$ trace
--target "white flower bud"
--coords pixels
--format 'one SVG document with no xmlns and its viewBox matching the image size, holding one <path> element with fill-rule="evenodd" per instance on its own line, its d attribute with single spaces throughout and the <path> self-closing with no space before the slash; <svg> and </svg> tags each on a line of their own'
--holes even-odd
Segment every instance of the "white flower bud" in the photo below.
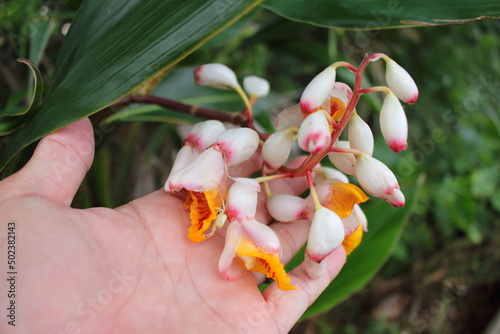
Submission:
<svg viewBox="0 0 500 334">
<path fill-rule="evenodd" d="M 259 143 L 259 136 L 254 130 L 247 128 L 237 128 L 226 130 L 219 134 L 215 145 L 215 149 L 224 153 L 224 157 L 229 167 L 247 160 L 255 153 Z"/>
<path fill-rule="evenodd" d="M 298 134 L 298 144 L 301 149 L 307 152 L 313 153 L 317 153 L 323 150 L 330 145 L 331 139 L 331 131 L 329 123 L 324 114 L 324 110 L 319 110 L 307 116 L 300 127 Z"/>
<path fill-rule="evenodd" d="M 268 174 L 274 172 L 286 162 L 290 154 L 293 142 L 294 132 L 288 128 L 283 130 L 278 131 L 270 135 L 266 140 L 262 148 L 262 156 L 264 160 L 264 166 L 263 171 Z"/>
<path fill-rule="evenodd" d="M 262 78 L 255 76 L 248 76 L 244 78 L 243 83 L 244 90 L 251 96 L 262 97 L 264 97 L 268 95 L 270 90 L 270 86 L 268 81 Z"/>
<path fill-rule="evenodd" d="M 382 134 L 388 146 L 395 152 L 400 152 L 407 148 L 408 125 L 404 109 L 395 95 L 391 93 L 388 93 L 385 98 L 382 107 L 379 120 Z"/>
<path fill-rule="evenodd" d="M 374 141 L 372 132 L 369 126 L 357 113 L 353 113 L 349 121 L 349 130 L 348 134 L 350 147 L 361 151 L 369 155 L 373 155 L 374 145 Z"/>
<path fill-rule="evenodd" d="M 404 197 L 402 193 L 399 189 L 399 185 L 395 176 L 387 166 L 378 160 L 368 155 L 362 155 L 357 157 L 356 166 L 356 176 L 362 188 L 370 194 L 376 197 L 384 199 L 392 205 L 398 207 L 404 206 Z"/>
<path fill-rule="evenodd" d="M 210 146 L 215 143 L 217 137 L 221 132 L 225 130 L 224 126 L 220 121 L 214 120 L 209 120 L 195 124 L 191 129 L 190 129 L 185 140 L 184 145 L 188 145 L 192 146 L 197 149 L 199 154 Z"/>
<path fill-rule="evenodd" d="M 301 109 L 304 114 L 308 114 L 313 112 L 322 105 L 324 101 L 328 98 L 329 94 L 333 87 L 335 83 L 336 74 L 336 70 L 331 67 L 327 67 L 314 78 L 306 87 L 301 97 L 300 101 L 300 105 Z"/>
<path fill-rule="evenodd" d="M 267 207 L 270 215 L 276 220 L 280 222 L 287 222 L 299 220 L 304 219 L 305 209 L 304 199 L 297 196 L 285 194 L 277 194 L 272 196 L 267 199 Z"/>
<path fill-rule="evenodd" d="M 417 101 L 419 92 L 417 87 L 414 81 L 407 71 L 394 61 L 391 59 L 386 59 L 386 80 L 389 87 L 399 99 L 406 103 L 412 104 Z"/>
<path fill-rule="evenodd" d="M 333 152 L 327 155 L 332 164 L 341 171 L 346 174 L 353 175 L 355 174 L 356 159 L 354 155 L 350 153 L 345 153 Z M 334 147 L 346 149 L 350 148 L 349 141 L 340 141 L 340 140 L 335 143 Z"/>
<path fill-rule="evenodd" d="M 299 104 L 294 105 L 283 110 L 278 114 L 274 124 L 278 130 L 282 130 L 291 127 L 297 127 L 301 124 L 304 119 L 304 115 L 303 115 Z"/>
<path fill-rule="evenodd" d="M 253 179 L 247 178 L 234 178 L 235 182 L 231 186 L 227 195 L 227 200 L 226 215 L 230 221 L 237 219 L 238 220 L 249 220 L 254 219 L 256 212 L 258 193 L 261 189 L 260 184 Z"/>
<path fill-rule="evenodd" d="M 309 258 L 315 262 L 319 262 L 325 258 L 342 244 L 345 235 L 343 223 L 336 213 L 322 206 L 314 215 L 310 230 L 306 249 L 306 253 Z"/>
<path fill-rule="evenodd" d="M 211 64 L 205 64 L 198 68 L 194 71 L 195 83 L 200 86 L 210 86 L 215 88 L 224 89 L 236 89 L 239 85 L 235 74 L 230 68 L 222 64 L 215 63 Z"/>
</svg>

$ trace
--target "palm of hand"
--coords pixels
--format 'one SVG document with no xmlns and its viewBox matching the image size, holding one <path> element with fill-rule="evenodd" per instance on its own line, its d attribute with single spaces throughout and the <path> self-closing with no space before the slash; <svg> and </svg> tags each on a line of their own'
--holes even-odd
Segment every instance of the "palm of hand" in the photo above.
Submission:
<svg viewBox="0 0 500 334">
<path fill-rule="evenodd" d="M 23 170 L 0 183 L 0 211 L 5 218 L 16 223 L 19 242 L 19 288 L 18 303 L 23 305 L 18 317 L 19 327 L 33 333 L 171 333 L 182 332 L 253 333 L 284 333 L 289 330 L 308 306 L 321 292 L 339 271 L 346 258 L 342 248 L 329 260 L 329 274 L 320 279 L 310 280 L 300 266 L 291 272 L 292 282 L 299 289 L 294 291 L 280 291 L 274 282 L 262 294 L 258 289 L 254 275 L 248 274 L 232 282 L 225 281 L 216 268 L 224 243 L 223 234 L 217 234 L 203 243 L 195 244 L 186 238 L 189 219 L 180 199 L 158 191 L 116 209 L 96 208 L 86 210 L 70 209 L 69 204 L 91 162 L 92 154 L 78 152 L 78 144 L 92 139 L 88 121 L 84 120 L 59 131 L 42 141 L 34 157 Z M 292 224 L 275 227 L 283 246 L 283 260 L 287 262 L 305 241 L 306 235 L 303 224 Z M 52 175 L 54 163 L 58 159 L 63 163 L 70 161 L 79 161 L 63 181 L 57 180 L 61 175 Z"/>
</svg>

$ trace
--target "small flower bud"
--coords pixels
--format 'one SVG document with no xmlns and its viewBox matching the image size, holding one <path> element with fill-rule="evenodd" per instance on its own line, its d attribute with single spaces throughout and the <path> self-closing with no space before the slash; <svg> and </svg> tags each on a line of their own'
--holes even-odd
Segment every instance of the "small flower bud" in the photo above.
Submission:
<svg viewBox="0 0 500 334">
<path fill-rule="evenodd" d="M 287 222 L 300 220 L 305 218 L 305 210 L 304 199 L 297 196 L 290 195 L 286 194 L 277 194 L 272 196 L 267 199 L 267 207 L 270 215 L 275 219 L 280 222 Z"/>
<path fill-rule="evenodd" d="M 243 83 L 244 90 L 251 96 L 262 97 L 264 97 L 268 95 L 270 90 L 270 86 L 268 81 L 262 78 L 255 76 L 248 76 L 244 78 Z"/>
<path fill-rule="evenodd" d="M 348 153 L 333 152 L 327 155 L 332 164 L 341 171 L 346 174 L 353 175 L 355 174 L 355 170 L 356 160 L 353 154 Z M 349 141 L 340 141 L 340 140 L 335 143 L 334 147 L 346 149 L 350 148 Z"/>
<path fill-rule="evenodd" d="M 349 130 L 348 134 L 350 147 L 361 151 L 369 155 L 373 155 L 374 145 L 374 141 L 372 132 L 369 126 L 357 113 L 353 113 L 349 121 Z"/>
<path fill-rule="evenodd" d="M 195 83 L 200 86 L 210 86 L 215 88 L 224 89 L 236 89 L 239 85 L 235 74 L 230 68 L 222 64 L 215 63 L 211 64 L 205 64 L 198 68 L 194 71 Z"/>
<path fill-rule="evenodd" d="M 225 130 L 224 126 L 220 121 L 214 120 L 209 120 L 195 124 L 191 129 L 190 129 L 185 140 L 184 145 L 190 145 L 197 149 L 200 153 L 206 149 L 210 146 L 215 143 L 217 137 L 221 132 Z"/>
<path fill-rule="evenodd" d="M 319 262 L 325 258 L 337 248 L 341 245 L 345 235 L 344 232 L 344 227 L 342 221 L 336 213 L 322 206 L 314 215 L 310 230 L 306 249 L 306 253 L 309 258 L 315 262 Z"/>
<path fill-rule="evenodd" d="M 224 153 L 224 157 L 228 165 L 231 166 L 247 160 L 255 153 L 259 143 L 259 136 L 254 130 L 247 128 L 237 128 L 226 130 L 220 133 L 215 144 L 215 149 Z"/>
<path fill-rule="evenodd" d="M 262 156 L 264 160 L 264 166 L 263 171 L 266 173 L 271 173 L 275 171 L 285 163 L 289 156 L 291 151 L 294 136 L 294 132 L 289 128 L 282 130 L 278 131 L 270 135 L 265 142 L 262 148 Z"/>
<path fill-rule="evenodd" d="M 247 178 L 234 178 L 235 181 L 228 191 L 227 198 L 227 204 L 226 213 L 229 221 L 236 220 L 250 220 L 254 218 L 256 212 L 258 193 L 261 189 L 260 184 L 253 179 Z"/>
<path fill-rule="evenodd" d="M 382 134 L 388 146 L 395 152 L 400 152 L 407 148 L 407 142 L 408 128 L 406 116 L 403 107 L 395 95 L 389 92 L 384 100 L 381 111 L 379 120 Z"/>
<path fill-rule="evenodd" d="M 412 104 L 416 102 L 418 98 L 418 89 L 414 81 L 405 69 L 391 59 L 386 59 L 386 80 L 389 87 L 399 99 L 406 103 Z"/>
<path fill-rule="evenodd" d="M 362 188 L 372 195 L 384 199 L 392 205 L 398 207 L 404 206 L 404 196 L 399 189 L 400 188 L 397 180 L 395 176 L 387 166 L 378 160 L 365 154 L 357 157 L 356 166 L 356 176 Z"/>
<path fill-rule="evenodd" d="M 317 153 L 323 150 L 330 145 L 331 137 L 331 131 L 329 123 L 324 114 L 324 110 L 319 110 L 307 116 L 300 127 L 298 134 L 298 144 L 300 148 L 307 152 L 313 153 Z"/>
<path fill-rule="evenodd" d="M 297 127 L 301 124 L 304 119 L 304 115 L 303 115 L 299 104 L 294 105 L 283 110 L 278 114 L 274 124 L 278 130 L 282 130 L 291 127 Z"/>
<path fill-rule="evenodd" d="M 304 114 L 308 114 L 313 112 L 317 110 L 323 103 L 328 97 L 330 92 L 335 84 L 336 73 L 335 69 L 331 67 L 327 67 L 314 78 L 306 87 L 301 97 L 300 101 L 300 105 L 301 109 Z"/>
</svg>

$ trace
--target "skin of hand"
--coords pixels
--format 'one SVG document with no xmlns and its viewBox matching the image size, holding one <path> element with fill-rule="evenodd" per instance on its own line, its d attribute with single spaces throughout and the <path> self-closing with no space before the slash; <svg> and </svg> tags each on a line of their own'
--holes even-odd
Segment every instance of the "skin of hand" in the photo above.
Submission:
<svg viewBox="0 0 500 334">
<path fill-rule="evenodd" d="M 307 308 L 337 275 L 346 260 L 342 246 L 327 258 L 327 273 L 319 279 L 309 279 L 302 265 L 289 272 L 292 282 L 298 289 L 293 291 L 281 291 L 274 282 L 261 293 L 257 287 L 263 278 L 249 273 L 234 281 L 226 281 L 218 271 L 218 261 L 224 245 L 224 231 L 217 232 L 212 238 L 196 244 L 187 239 L 187 230 L 190 224 L 188 212 L 184 208 L 182 199 L 159 190 L 115 209 L 104 208 L 74 209 L 69 206 L 93 160 L 94 148 L 92 128 L 89 119 L 83 119 L 42 138 L 31 159 L 23 169 L 0 182 L 0 267 L 8 280 L 7 253 L 8 222 L 15 222 L 15 327 L 9 325 L 8 309 L 12 299 L 7 298 L 8 284 L 0 284 L 1 333 L 72 333 L 287 333 Z M 286 264 L 306 241 L 309 225 L 303 222 L 271 224 L 280 239 L 283 251 L 282 260 Z M 304 185 L 277 180 L 273 187 L 279 188 L 291 187 L 297 193 L 303 190 Z M 260 216 L 259 221 L 271 223 L 270 217 Z"/>
</svg>

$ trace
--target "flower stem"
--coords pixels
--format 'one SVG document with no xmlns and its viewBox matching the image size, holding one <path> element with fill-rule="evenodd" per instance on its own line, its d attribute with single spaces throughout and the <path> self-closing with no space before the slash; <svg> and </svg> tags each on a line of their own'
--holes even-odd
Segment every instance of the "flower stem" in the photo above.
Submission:
<svg viewBox="0 0 500 334">
<path fill-rule="evenodd" d="M 307 179 L 309 188 L 310 188 L 310 192 L 314 203 L 315 205 L 315 210 L 317 211 L 322 208 L 322 206 L 317 195 L 314 185 L 311 171 L 307 171 L 306 174 Z"/>
</svg>

